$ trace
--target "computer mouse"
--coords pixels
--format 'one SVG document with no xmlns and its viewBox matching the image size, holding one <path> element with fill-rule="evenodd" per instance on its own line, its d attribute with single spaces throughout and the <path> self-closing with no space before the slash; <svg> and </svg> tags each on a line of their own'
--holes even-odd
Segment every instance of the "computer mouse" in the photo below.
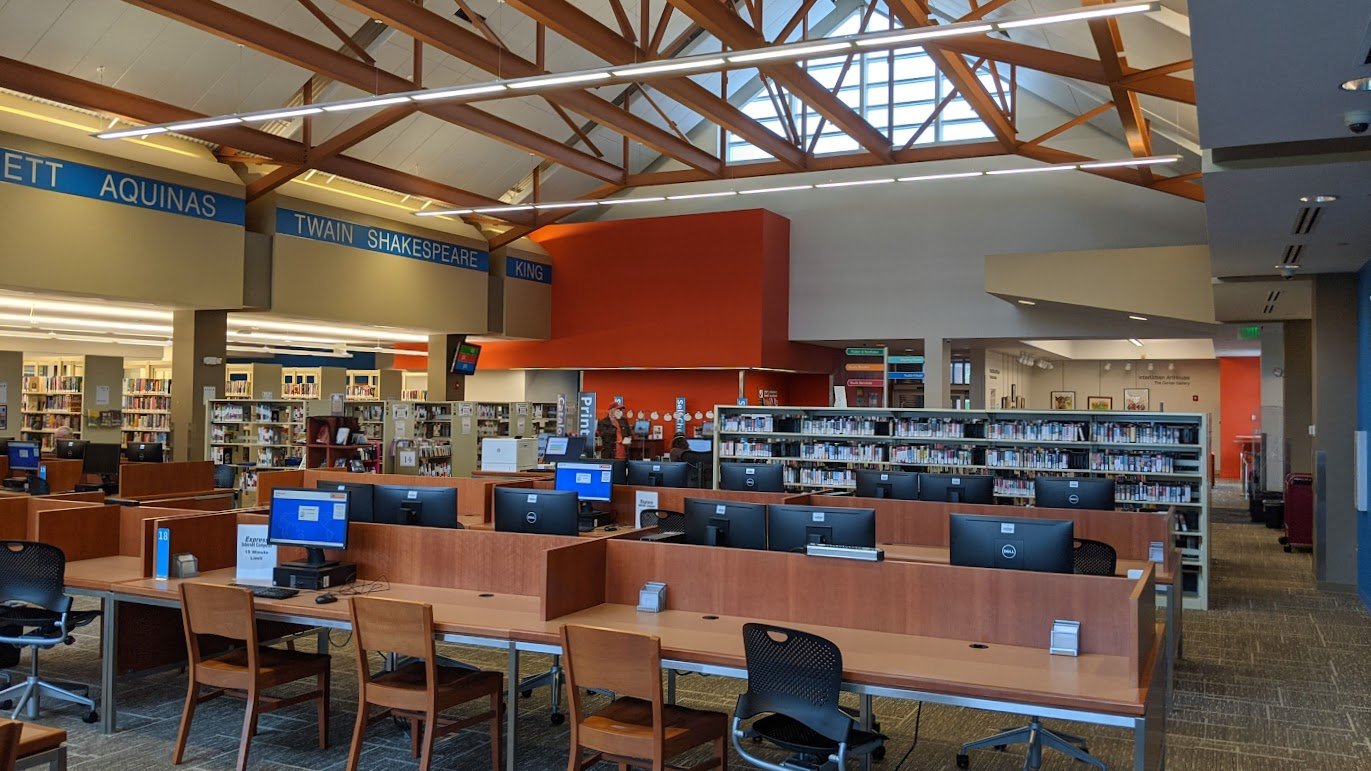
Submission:
<svg viewBox="0 0 1371 771">
<path fill-rule="evenodd" d="M 615 532 L 618 528 L 615 526 L 607 526 L 603 528 L 604 532 Z"/>
<path fill-rule="evenodd" d="M 327 604 L 337 602 L 338 598 L 334 595 L 330 594 L 319 594 L 315 600 L 316 604 Z"/>
</svg>

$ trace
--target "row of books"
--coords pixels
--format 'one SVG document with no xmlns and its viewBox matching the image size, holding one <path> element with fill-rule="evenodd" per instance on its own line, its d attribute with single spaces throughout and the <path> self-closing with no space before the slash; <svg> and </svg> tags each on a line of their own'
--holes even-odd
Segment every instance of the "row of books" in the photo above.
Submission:
<svg viewBox="0 0 1371 771">
<path fill-rule="evenodd" d="M 806 418 L 801 421 L 801 433 L 827 435 L 852 436 L 876 436 L 878 421 L 870 418 L 846 417 L 820 417 L 818 418 Z"/>
<path fill-rule="evenodd" d="M 1103 471 L 1154 473 L 1176 473 L 1175 458 L 1171 455 L 1156 453 L 1117 453 L 1093 450 L 1090 454 L 1090 470 Z"/>
<path fill-rule="evenodd" d="M 345 398 L 363 400 L 377 399 L 379 394 L 379 386 L 369 383 L 356 383 L 345 386 Z"/>
<path fill-rule="evenodd" d="M 125 378 L 123 382 L 123 388 L 126 395 L 136 394 L 170 395 L 171 387 L 171 380 L 163 378 Z"/>
<path fill-rule="evenodd" d="M 1167 503 L 1186 503 L 1199 502 L 1195 490 L 1191 485 L 1169 484 L 1148 484 L 1129 482 L 1118 482 L 1116 486 L 1116 501 L 1123 502 Z"/>
<path fill-rule="evenodd" d="M 1198 444 L 1198 430 L 1192 426 L 1178 426 L 1149 423 L 1140 424 L 1111 422 L 1091 424 L 1091 441 L 1098 442 L 1152 444 Z"/>
<path fill-rule="evenodd" d="M 22 390 L 29 392 L 81 391 L 83 384 L 83 376 L 55 376 L 28 376 L 23 379 Z"/>
<path fill-rule="evenodd" d="M 720 455 L 725 456 L 754 457 L 764 458 L 775 457 L 784 457 L 783 452 L 778 452 L 777 443 L 754 441 L 728 440 L 720 440 Z"/>
<path fill-rule="evenodd" d="M 839 487 L 850 487 L 855 485 L 855 475 L 852 471 L 845 469 L 827 469 L 811 467 L 787 467 L 785 471 L 785 485 L 817 485 Z"/>
<path fill-rule="evenodd" d="M 849 462 L 885 462 L 885 447 L 881 445 L 826 442 L 814 442 L 801 445 L 799 457 L 809 460 L 815 460 Z"/>
<path fill-rule="evenodd" d="M 123 402 L 124 410 L 158 410 L 169 411 L 171 407 L 171 398 L 167 396 L 143 396 L 125 395 Z"/>
<path fill-rule="evenodd" d="M 775 421 L 773 416 L 768 414 L 759 414 L 755 415 L 746 415 L 730 416 L 724 420 L 723 432 L 758 432 L 765 433 L 774 432 Z"/>
<path fill-rule="evenodd" d="M 890 462 L 899 464 L 949 466 L 962 466 L 977 465 L 975 454 L 970 448 L 960 447 L 946 447 L 923 445 L 898 445 L 891 448 Z"/>
<path fill-rule="evenodd" d="M 900 418 L 893 421 L 890 434 L 897 437 L 916 438 L 963 438 L 967 436 L 967 425 L 965 421 L 934 418 L 919 419 L 913 418 Z"/>
<path fill-rule="evenodd" d="M 82 404 L 82 397 L 78 395 L 52 395 L 24 394 L 22 402 L 22 410 L 35 412 L 44 411 L 80 411 Z"/>
<path fill-rule="evenodd" d="M 1060 450 L 1033 448 L 988 448 L 985 452 L 985 465 L 991 467 L 1024 468 L 1051 470 L 1065 470 L 1073 468 L 1072 461 L 1072 453 Z"/>
<path fill-rule="evenodd" d="M 162 414 L 135 413 L 124 413 L 122 427 L 126 430 L 165 430 L 170 428 L 170 415 Z"/>
<path fill-rule="evenodd" d="M 80 415 L 44 414 L 24 415 L 23 426 L 24 430 L 36 431 L 53 430 L 63 427 L 67 427 L 79 433 L 81 426 Z"/>
<path fill-rule="evenodd" d="M 996 421 L 987 424 L 985 434 L 988 439 L 1059 441 L 1085 441 L 1085 424 L 1078 422 L 1044 421 Z"/>
</svg>

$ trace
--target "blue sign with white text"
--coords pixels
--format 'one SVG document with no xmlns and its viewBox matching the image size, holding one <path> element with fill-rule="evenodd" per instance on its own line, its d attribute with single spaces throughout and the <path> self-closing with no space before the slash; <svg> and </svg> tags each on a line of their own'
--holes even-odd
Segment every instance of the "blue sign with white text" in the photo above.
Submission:
<svg viewBox="0 0 1371 771">
<path fill-rule="evenodd" d="M 552 284 L 552 265 L 511 256 L 506 257 L 506 273 L 507 277 L 548 284 Z"/>
<path fill-rule="evenodd" d="M 886 374 L 889 380 L 913 380 L 922 381 L 924 378 L 924 374 L 921 370 L 914 372 L 890 372 Z"/>
<path fill-rule="evenodd" d="M 276 234 L 337 244 L 348 247 L 484 272 L 489 270 L 489 254 L 485 251 L 456 244 L 438 241 L 406 233 L 349 222 L 311 213 L 277 208 Z"/>
<path fill-rule="evenodd" d="M 242 198 L 73 162 L 0 147 L 0 182 L 164 212 L 199 219 L 241 226 L 245 221 L 245 204 Z"/>
</svg>

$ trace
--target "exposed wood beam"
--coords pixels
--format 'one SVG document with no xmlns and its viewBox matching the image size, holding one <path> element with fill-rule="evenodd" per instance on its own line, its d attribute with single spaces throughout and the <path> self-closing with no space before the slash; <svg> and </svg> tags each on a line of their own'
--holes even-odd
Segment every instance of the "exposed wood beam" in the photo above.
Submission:
<svg viewBox="0 0 1371 771">
<path fill-rule="evenodd" d="M 635 42 L 637 42 L 635 34 L 633 30 L 631 21 L 621 3 L 620 0 L 610 0 L 610 4 L 616 20 L 620 28 L 621 33 L 625 39 Z"/>
<path fill-rule="evenodd" d="M 334 21 L 311 0 L 297 0 L 303 6 L 331 32 L 342 41 L 344 45 L 350 49 L 361 59 L 369 64 L 374 64 L 375 60 L 369 54 L 365 48 L 353 40 L 352 36 L 347 35 Z"/>
<path fill-rule="evenodd" d="M 250 202 L 275 189 L 342 152 L 414 113 L 417 108 L 413 105 L 397 105 L 376 113 L 335 135 L 317 147 L 306 147 L 306 163 L 298 165 L 283 165 L 271 172 L 249 183 L 246 188 L 246 200 Z"/>
<path fill-rule="evenodd" d="M 1104 102 L 1096 107 L 1024 143 L 1028 145 L 1039 145 L 1049 140 L 1114 109 L 1114 105 L 1109 102 Z"/>
<path fill-rule="evenodd" d="M 1117 20 L 1111 18 L 1092 20 L 1088 23 L 1091 35 L 1110 85 L 1111 97 L 1118 111 L 1127 144 L 1135 157 L 1146 157 L 1152 155 L 1150 130 L 1136 93 L 1131 92 L 1119 84 L 1124 75 L 1123 68 L 1126 63 L 1122 53 L 1124 49 Z M 1150 168 L 1142 167 L 1137 170 L 1144 183 L 1149 184 L 1154 180 Z M 1100 5 L 1105 0 L 1081 0 L 1084 6 Z"/>
<path fill-rule="evenodd" d="M 762 64 L 760 70 L 769 75 L 873 155 L 889 163 L 893 156 L 890 140 L 854 110 L 831 93 L 799 66 L 792 63 Z M 668 0 L 674 5 L 729 47 L 736 49 L 751 49 L 769 46 L 762 34 L 716 0 Z"/>
<path fill-rule="evenodd" d="M 209 0 L 124 0 L 130 4 L 151 11 L 298 66 L 371 93 L 412 90 L 411 82 L 310 40 L 262 22 L 248 15 Z M 618 181 L 624 172 L 616 166 L 519 125 L 465 104 L 433 103 L 420 107 L 425 113 L 594 177 L 610 181 Z"/>
<path fill-rule="evenodd" d="M 1193 58 L 1143 70 L 1137 70 L 1121 78 L 1119 84 L 1127 86 L 1131 86 L 1141 82 L 1162 76 L 1193 69 Z"/>
<path fill-rule="evenodd" d="M 505 232 L 487 238 L 490 248 L 497 249 L 532 234 L 543 227 L 554 223 L 581 210 L 577 209 L 556 210 L 538 219 L 532 226 L 516 226 Z M 607 184 L 598 187 L 580 197 L 580 200 L 593 200 L 609 196 L 624 189 L 624 185 Z"/>
<path fill-rule="evenodd" d="M 804 169 L 805 159 L 801 151 L 739 109 L 695 82 L 684 78 L 652 80 L 652 86 L 664 94 L 689 108 L 704 118 L 721 126 L 795 169 Z M 651 59 L 652 55 L 636 46 L 567 0 L 506 0 L 509 5 L 553 29 L 579 46 L 613 64 L 627 65 Z"/>
<path fill-rule="evenodd" d="M 39 98 L 150 124 L 203 119 L 206 115 L 92 82 L 47 70 L 0 56 L 0 86 Z M 502 201 L 343 155 L 338 155 L 317 164 L 320 171 L 405 194 L 466 206 L 500 206 Z M 229 147 L 271 159 L 272 163 L 302 165 L 306 158 L 305 147 L 297 141 L 244 126 L 227 126 L 198 132 L 196 137 L 221 146 L 220 155 L 232 157 Z M 509 212 L 506 217 L 510 221 L 532 220 L 525 212 Z"/>
<path fill-rule="evenodd" d="M 978 20 L 1014 1 L 1015 0 L 991 0 L 977 7 L 973 7 L 968 13 L 958 18 L 956 22 L 966 22 Z"/>
<path fill-rule="evenodd" d="M 787 42 L 791 34 L 804 22 L 817 0 L 803 0 L 800 6 L 775 38 L 776 42 L 781 43 Z"/>
<path fill-rule="evenodd" d="M 995 100 L 960 54 L 929 48 L 928 52 L 937 68 L 956 88 L 997 140 L 1008 150 L 1012 150 L 1016 144 L 1016 130 L 1003 110 L 996 104 Z M 927 27 L 935 25 L 927 10 L 913 0 L 889 0 L 888 7 L 905 28 Z"/>
<path fill-rule="evenodd" d="M 650 41 L 646 48 L 647 53 L 651 57 L 655 57 L 661 50 L 661 45 L 663 41 L 675 8 L 668 3 L 664 7 Z"/>
<path fill-rule="evenodd" d="M 536 64 L 490 42 L 437 14 L 406 0 L 339 0 L 344 4 L 383 19 L 392 26 L 463 61 L 502 77 L 527 77 L 545 73 Z M 723 163 L 710 153 L 660 127 L 589 92 L 572 88 L 549 97 L 557 103 L 639 142 L 655 151 L 698 169 L 718 173 Z"/>
</svg>

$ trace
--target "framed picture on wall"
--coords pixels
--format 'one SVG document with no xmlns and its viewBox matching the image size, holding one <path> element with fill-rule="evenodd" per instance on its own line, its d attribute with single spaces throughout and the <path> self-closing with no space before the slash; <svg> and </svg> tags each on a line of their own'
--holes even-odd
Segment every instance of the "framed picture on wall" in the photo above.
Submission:
<svg viewBox="0 0 1371 771">
<path fill-rule="evenodd" d="M 1149 396 L 1149 389 L 1145 388 L 1126 388 L 1124 391 L 1124 410 L 1129 411 L 1148 411 L 1150 407 Z"/>
<path fill-rule="evenodd" d="M 1108 411 L 1113 409 L 1112 397 L 1104 396 L 1088 396 L 1088 409 L 1094 411 Z"/>
<path fill-rule="evenodd" d="M 1056 410 L 1075 410 L 1075 391 L 1051 391 L 1051 409 Z"/>
</svg>

